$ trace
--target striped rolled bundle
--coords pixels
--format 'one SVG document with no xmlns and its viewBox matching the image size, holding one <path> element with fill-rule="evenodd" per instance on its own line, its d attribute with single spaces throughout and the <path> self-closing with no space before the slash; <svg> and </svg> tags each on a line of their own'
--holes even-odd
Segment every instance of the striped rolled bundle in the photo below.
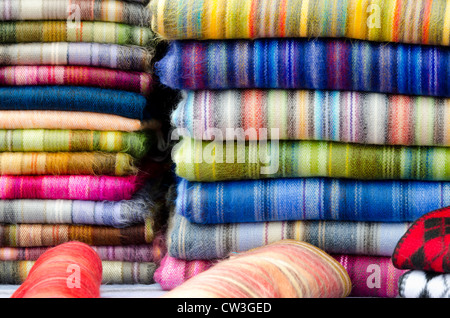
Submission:
<svg viewBox="0 0 450 318">
<path fill-rule="evenodd" d="M 165 220 L 164 202 L 167 164 L 157 160 L 161 155 L 161 139 L 163 124 L 162 111 L 157 99 L 159 84 L 153 72 L 154 59 L 158 52 L 154 34 L 150 28 L 149 0 L 78 0 L 74 1 L 64 0 L 0 0 L 0 250 L 1 284 L 22 284 L 34 262 L 51 248 L 73 241 L 89 244 L 104 264 L 102 284 L 154 284 L 153 274 L 166 251 L 164 236 Z"/>
<path fill-rule="evenodd" d="M 398 297 L 402 269 L 395 268 L 390 259 L 397 243 L 413 221 L 430 211 L 447 206 L 449 148 L 448 125 L 450 17 L 450 6 L 448 0 L 330 0 L 229 0 L 153 0 L 150 4 L 152 30 L 159 38 L 167 41 L 168 49 L 162 59 L 155 63 L 155 71 L 164 85 L 180 91 L 181 98 L 171 116 L 175 144 L 172 154 L 178 179 L 168 198 L 171 211 L 167 239 L 167 260 L 156 273 L 157 281 L 168 289 L 183 285 L 236 252 L 243 252 L 286 239 L 309 243 L 336 257 L 350 275 L 354 289 L 352 297 Z"/>
</svg>

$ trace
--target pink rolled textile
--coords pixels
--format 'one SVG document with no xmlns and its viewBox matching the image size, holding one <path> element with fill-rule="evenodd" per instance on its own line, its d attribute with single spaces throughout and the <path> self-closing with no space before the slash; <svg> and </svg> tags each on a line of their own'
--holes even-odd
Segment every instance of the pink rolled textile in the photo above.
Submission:
<svg viewBox="0 0 450 318">
<path fill-rule="evenodd" d="M 332 255 L 347 271 L 352 282 L 352 290 L 349 297 L 365 297 L 388 298 L 394 298 L 398 296 L 398 281 L 400 277 L 405 271 L 396 269 L 393 265 L 390 257 L 379 257 L 352 255 Z M 197 275 L 213 266 L 218 260 L 213 261 L 205 260 L 186 261 L 172 257 L 167 254 L 162 260 L 160 266 L 155 273 L 154 279 L 160 285 L 163 290 L 169 291 L 180 285 L 192 277 Z"/>
</svg>

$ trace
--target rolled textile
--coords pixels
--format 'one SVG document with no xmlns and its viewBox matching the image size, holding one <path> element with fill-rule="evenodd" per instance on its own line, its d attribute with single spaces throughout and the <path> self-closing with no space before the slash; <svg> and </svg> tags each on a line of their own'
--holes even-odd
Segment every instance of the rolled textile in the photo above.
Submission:
<svg viewBox="0 0 450 318">
<path fill-rule="evenodd" d="M 139 245 L 127 245 L 105 246 L 90 246 L 98 255 L 103 260 L 112 261 L 135 262 L 151 262 L 159 264 L 166 252 L 165 240 L 161 239 L 159 233 L 151 243 Z M 0 247 L 0 261 L 35 261 L 46 251 L 52 247 Z"/>
<path fill-rule="evenodd" d="M 111 153 L 126 153 L 135 158 L 139 159 L 145 156 L 148 152 L 152 145 L 154 136 L 148 132 L 130 132 L 108 131 L 76 130 L 27 129 L 3 130 L 0 129 L 0 152 L 84 152 L 95 151 Z"/>
<path fill-rule="evenodd" d="M 450 275 L 449 273 L 441 273 L 417 270 L 410 270 L 402 275 L 399 280 L 399 296 L 403 298 L 450 298 L 450 290 L 448 282 Z"/>
<path fill-rule="evenodd" d="M 396 95 L 350 91 L 288 90 L 279 90 L 245 89 L 243 90 L 214 90 L 184 91 L 182 99 L 171 116 L 172 123 L 179 133 L 196 139 L 211 140 L 215 138 L 239 140 L 277 139 L 288 140 L 325 140 L 354 143 L 375 144 L 442 146 L 450 146 L 450 131 L 445 128 L 450 126 L 450 99 L 421 96 Z"/>
<path fill-rule="evenodd" d="M 450 87 L 448 75 L 450 52 L 448 47 L 366 42 L 357 40 L 351 41 L 343 39 L 262 39 L 253 41 L 238 40 L 234 41 L 172 41 L 167 54 L 155 64 L 155 70 L 163 84 L 175 89 L 199 90 L 204 89 L 239 89 L 249 88 L 341 90 L 354 91 L 366 91 L 374 93 L 386 93 L 450 97 Z"/>
<path fill-rule="evenodd" d="M 91 66 L 95 67 L 110 68 L 128 71 L 134 71 L 151 72 L 151 60 L 153 59 L 154 53 L 152 49 L 138 46 L 94 43 L 81 43 L 53 42 L 51 43 L 29 43 L 7 44 L 0 46 L 0 65 L 4 66 L 17 65 L 45 65 L 49 66 L 54 65 Z"/>
<path fill-rule="evenodd" d="M 155 234 L 159 229 L 155 228 L 152 220 L 149 218 L 145 220 L 145 224 L 141 224 L 119 229 L 111 227 L 83 225 L 36 224 L 0 225 L 0 247 L 49 247 L 72 241 L 77 241 L 96 246 L 137 245 L 151 243 Z"/>
<path fill-rule="evenodd" d="M 306 242 L 318 247 L 331 254 L 345 254 L 379 256 L 391 256 L 397 242 L 408 228 L 409 223 L 356 222 L 332 221 L 296 221 L 274 222 L 241 223 L 229 224 L 204 225 L 191 223 L 185 218 L 175 214 L 170 221 L 170 227 L 167 234 L 167 240 L 168 252 L 170 256 L 186 260 L 202 259 L 209 260 L 224 258 L 231 252 L 241 252 L 279 240 L 286 239 L 292 239 Z"/>
<path fill-rule="evenodd" d="M 12 130 L 19 129 L 32 129 L 75 130 L 110 131 L 116 131 L 133 132 L 141 130 L 145 128 L 152 129 L 157 129 L 161 124 L 156 120 L 141 121 L 137 119 L 133 119 L 115 115 L 90 112 L 64 111 L 30 110 L 0 110 L 0 129 Z"/>
<path fill-rule="evenodd" d="M 390 179 L 401 179 L 435 181 L 450 181 L 450 148 L 446 147 L 381 145 L 369 145 L 323 141 L 292 141 L 288 140 L 278 141 L 271 140 L 262 142 L 251 141 L 247 142 L 200 141 L 189 138 L 183 138 L 173 149 L 173 159 L 176 165 L 176 171 L 177 175 L 190 181 L 201 181 L 205 182 L 250 179 L 275 178 L 310 177 L 325 177 L 355 179 Z"/>
<path fill-rule="evenodd" d="M 147 262 L 138 263 L 134 262 L 106 261 L 102 261 L 102 284 L 153 284 L 154 282 L 153 276 L 157 266 L 155 263 Z M 27 277 L 32 267 L 37 262 L 33 261 L 5 261 L 0 263 L 0 284 L 18 285 L 22 284 Z M 67 275 L 68 277 L 71 272 L 69 271 Z"/>
<path fill-rule="evenodd" d="M 87 86 L 128 91 L 148 96 L 152 90 L 153 84 L 152 74 L 142 72 L 129 72 L 118 70 L 92 67 L 74 66 L 5 66 L 0 68 L 0 85 L 5 86 L 39 86 L 58 85 L 81 86 Z"/>
<path fill-rule="evenodd" d="M 0 152 L 0 175 L 14 176 L 21 175 L 27 176 L 50 175 L 96 175 L 123 176 L 136 175 L 140 169 L 136 159 L 125 153 L 82 152 Z"/>
<path fill-rule="evenodd" d="M 153 41 L 154 35 L 150 28 L 134 26 L 120 23 L 94 21 L 96 22 L 84 21 L 80 22 L 66 21 L 16 21 L 12 22 L 0 22 L 0 43 L 6 44 L 11 43 L 34 42 L 82 42 L 105 43 L 127 45 L 150 46 Z"/>
<path fill-rule="evenodd" d="M 51 110 L 91 112 L 100 113 L 111 114 L 128 118 L 142 120 L 144 116 L 144 112 L 147 105 L 147 99 L 140 94 L 121 90 L 96 87 L 64 86 L 54 85 L 56 86 L 26 86 L 0 87 L 0 110 Z"/>
<path fill-rule="evenodd" d="M 199 2 L 194 0 L 153 0 L 150 5 L 152 16 L 152 28 L 165 39 L 218 39 L 304 37 L 310 38 L 325 37 L 339 37 L 386 42 L 404 42 L 422 44 L 449 45 L 449 20 L 450 4 L 445 0 L 407 0 L 400 2 L 392 0 L 385 1 L 379 0 L 368 1 L 348 0 L 313 0 L 309 1 L 291 0 L 207 0 Z"/>
<path fill-rule="evenodd" d="M 143 187 L 142 181 L 140 176 L 133 175 L 124 177 L 100 176 L 83 176 L 0 176 L 0 200 L 30 199 L 64 200 L 79 200 L 98 201 L 105 200 L 109 201 L 130 200 L 137 190 Z"/>
<path fill-rule="evenodd" d="M 111 0 L 107 1 L 97 0 L 62 0 L 0 0 L 0 21 L 43 20 L 72 20 L 73 22 L 80 21 L 96 21 L 115 22 L 144 27 L 150 27 L 150 12 L 143 4 L 131 3 L 125 1 Z"/>
<path fill-rule="evenodd" d="M 396 269 L 392 264 L 389 257 L 360 256 L 356 255 L 334 254 L 332 256 L 344 267 L 348 274 L 352 283 L 352 289 L 349 297 L 369 297 L 394 298 L 398 296 L 398 283 L 400 276 L 406 271 Z M 196 260 L 188 261 L 171 257 L 169 255 L 165 255 L 156 271 L 154 276 L 155 282 L 159 284 L 163 290 L 169 291 L 182 284 L 189 279 L 205 271 L 218 262 L 220 260 Z"/>
<path fill-rule="evenodd" d="M 175 203 L 175 213 L 186 218 L 192 223 L 207 224 L 257 222 L 311 220 L 383 222 L 412 222 L 430 211 L 450 205 L 450 182 L 431 182 L 391 180 L 359 180 L 324 178 L 280 178 L 282 179 L 245 180 L 222 182 L 192 182 L 182 179 L 178 182 Z"/>
<path fill-rule="evenodd" d="M 122 228 L 136 224 L 144 223 L 146 218 L 151 217 L 161 223 L 162 205 L 162 192 L 159 188 L 159 183 L 149 180 L 142 189 L 138 190 L 133 196 L 131 200 L 111 201 L 56 200 L 34 200 L 28 199 L 4 200 L 0 200 L 0 223 L 7 224 L 65 224 L 88 225 L 98 225 Z"/>
</svg>

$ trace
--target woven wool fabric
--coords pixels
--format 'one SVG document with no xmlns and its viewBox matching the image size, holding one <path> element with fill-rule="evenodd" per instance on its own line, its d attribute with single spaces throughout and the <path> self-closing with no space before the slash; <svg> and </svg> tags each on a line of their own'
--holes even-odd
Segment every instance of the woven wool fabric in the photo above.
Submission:
<svg viewBox="0 0 450 318">
<path fill-rule="evenodd" d="M 112 153 L 126 153 L 136 158 L 141 158 L 146 155 L 151 147 L 153 140 L 153 136 L 149 133 L 138 132 L 134 133 L 111 131 L 70 130 L 31 129 L 26 130 L 15 129 L 17 130 L 0 130 L 0 152 L 79 152 L 98 151 Z"/>
<path fill-rule="evenodd" d="M 183 98 L 172 115 L 172 123 L 179 131 L 196 139 L 211 140 L 215 138 L 239 140 L 274 139 L 307 140 L 326 140 L 355 143 L 442 146 L 450 146 L 450 131 L 445 127 L 450 127 L 450 99 L 419 96 L 396 95 L 342 91 L 292 90 L 271 90 L 250 89 L 246 90 L 216 90 L 184 91 Z"/>
<path fill-rule="evenodd" d="M 134 158 L 127 154 L 121 153 L 81 152 L 57 152 L 53 153 L 45 152 L 0 152 L 0 175 L 7 175 L 11 176 L 24 175 L 32 176 L 43 175 L 98 175 L 123 176 L 134 175 L 138 173 L 138 164 Z"/>
<path fill-rule="evenodd" d="M 42 42 L 84 42 L 105 43 L 127 45 L 149 46 L 153 41 L 154 36 L 152 31 L 146 27 L 141 27 L 118 23 L 110 22 L 94 22 L 84 21 L 80 22 L 64 21 L 16 21 L 14 22 L 0 22 L 0 43 Z"/>
<path fill-rule="evenodd" d="M 98 201 L 105 200 L 109 201 L 130 200 L 137 190 L 143 187 L 142 186 L 139 176 L 116 177 L 108 176 L 93 176 L 0 176 L 0 200 L 28 199 L 69 200 L 79 200 Z"/>
<path fill-rule="evenodd" d="M 154 237 L 154 233 L 155 229 L 151 219 L 147 219 L 145 224 L 136 225 L 120 229 L 103 226 L 79 225 L 66 225 L 36 224 L 0 225 L 0 246 L 5 247 L 49 247 L 54 246 L 71 241 L 79 241 L 93 246 L 136 245 L 151 243 Z"/>
<path fill-rule="evenodd" d="M 182 216 L 174 215 L 171 219 L 167 242 L 169 255 L 173 257 L 188 260 L 202 259 L 209 260 L 224 258 L 232 252 L 242 252 L 283 239 L 292 239 L 309 243 L 331 254 L 348 254 L 374 256 L 391 256 L 394 249 L 399 239 L 408 229 L 409 223 L 355 222 L 333 221 L 300 221 L 278 222 L 241 223 L 231 224 L 203 225 L 191 223 Z"/>
<path fill-rule="evenodd" d="M 437 181 L 450 181 L 450 148 L 444 147 L 373 145 L 369 145 L 323 141 L 283 141 L 251 142 L 243 143 L 231 142 L 231 146 L 221 141 L 201 141 L 188 138 L 184 138 L 173 148 L 173 159 L 176 164 L 176 173 L 181 177 L 191 181 L 217 181 L 270 178 L 313 177 L 325 177 L 359 179 L 399 179 Z"/>
<path fill-rule="evenodd" d="M 64 111 L 28 110 L 21 111 L 19 110 L 0 110 L 0 129 L 10 130 L 23 129 L 42 129 L 65 130 L 80 130 L 103 131 L 116 131 L 133 132 L 141 130 L 146 127 L 156 128 L 159 126 L 157 120 L 151 120 L 143 122 L 137 119 L 132 119 L 121 116 L 89 112 Z"/>
<path fill-rule="evenodd" d="M 7 224 L 67 224 L 90 225 L 101 225 L 122 228 L 135 224 L 144 223 L 146 218 L 150 217 L 154 220 L 159 220 L 161 217 L 161 198 L 158 198 L 158 183 L 152 184 L 150 180 L 146 185 L 135 194 L 131 200 L 111 201 L 58 200 L 0 200 L 0 223 Z"/>
<path fill-rule="evenodd" d="M 411 270 L 402 275 L 399 281 L 399 296 L 405 298 L 450 298 L 450 285 L 449 287 L 450 274 L 446 273 L 445 274 L 418 270 Z"/>
<path fill-rule="evenodd" d="M 150 27 L 150 12 L 144 5 L 115 0 L 104 1 L 100 0 L 33 0 L 2 0 L 0 3 L 0 21 L 37 20 L 66 20 L 70 19 L 75 22 L 77 18 L 82 21 L 99 21 L 116 22 L 145 27 Z"/>
<path fill-rule="evenodd" d="M 145 97 L 140 94 L 121 90 L 92 87 L 66 86 L 15 86 L 13 87 L 0 87 L 0 110 L 42 110 L 83 111 L 116 115 L 128 118 L 143 120 L 144 115 L 144 111 L 147 105 L 147 101 Z"/>
<path fill-rule="evenodd" d="M 46 85 L 89 86 L 110 89 L 123 90 L 138 93 L 147 96 L 152 91 L 153 81 L 151 74 L 143 72 L 129 72 L 111 69 L 77 66 L 5 66 L 0 68 L 0 85 L 5 86 L 21 86 Z"/>
<path fill-rule="evenodd" d="M 151 49 L 137 46 L 133 46 L 112 44 L 90 43 L 79 43 L 54 42 L 50 43 L 29 43 L 7 44 L 0 46 L 0 65 L 60 65 L 89 66 L 118 69 L 128 71 L 141 71 L 150 72 L 151 68 L 150 64 L 154 54 Z"/>
<path fill-rule="evenodd" d="M 332 255 L 346 270 L 352 282 L 352 290 L 349 297 L 373 297 L 394 298 L 398 296 L 398 282 L 399 278 L 405 271 L 396 269 L 393 265 L 389 257 L 385 257 L 350 255 L 341 254 L 339 255 Z M 155 282 L 159 284 L 163 290 L 171 290 L 182 284 L 189 279 L 205 271 L 218 262 L 218 260 L 196 260 L 188 261 L 165 255 L 154 275 Z"/>
<path fill-rule="evenodd" d="M 355 221 L 378 222 L 412 222 L 426 213 L 443 207 L 450 206 L 450 182 L 432 182 L 387 180 L 377 181 L 369 180 L 368 181 L 326 178 L 283 178 L 273 180 L 269 179 L 245 181 L 213 182 L 189 182 L 183 179 L 178 182 L 175 212 L 194 223 L 205 224 L 281 221 L 314 220 Z"/>
<path fill-rule="evenodd" d="M 392 42 L 403 42 L 423 44 L 450 45 L 450 6 L 447 0 L 407 0 L 403 1 L 387 0 L 281 0 L 206 0 L 201 2 L 193 0 L 155 0 L 150 3 L 152 14 L 152 28 L 164 38 L 173 39 L 225 39 L 287 37 L 343 37 L 373 41 Z"/>
<path fill-rule="evenodd" d="M 106 284 L 110 285 L 115 284 L 153 284 L 154 282 L 153 276 L 157 266 L 155 263 L 148 262 L 142 263 L 134 262 L 102 261 L 102 284 Z M 0 263 L 0 284 L 18 285 L 22 284 L 28 275 L 35 261 L 5 261 Z"/>
<path fill-rule="evenodd" d="M 154 65 L 162 83 L 172 88 L 197 90 L 204 89 L 263 88 L 340 90 L 450 97 L 450 85 L 447 79 L 450 55 L 450 49 L 446 47 L 367 42 L 363 41 L 339 39 L 262 39 L 253 41 L 238 40 L 234 41 L 172 41 L 166 56 Z"/>
</svg>

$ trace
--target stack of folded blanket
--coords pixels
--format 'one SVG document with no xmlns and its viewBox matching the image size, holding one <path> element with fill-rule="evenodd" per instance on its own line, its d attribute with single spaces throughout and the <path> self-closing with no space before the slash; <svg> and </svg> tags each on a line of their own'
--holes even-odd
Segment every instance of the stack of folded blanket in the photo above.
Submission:
<svg viewBox="0 0 450 318">
<path fill-rule="evenodd" d="M 0 282 L 4 284 L 20 284 L 26 277 L 33 263 L 48 248 L 69 241 L 80 241 L 92 245 L 103 261 L 103 283 L 108 284 L 152 284 L 154 272 L 165 252 L 165 241 L 161 231 L 164 196 L 162 192 L 165 164 L 153 159 L 158 154 L 158 138 L 161 127 L 160 118 L 151 111 L 157 107 L 152 101 L 155 85 L 152 65 L 155 52 L 154 34 L 150 29 L 148 1 L 136 0 L 123 1 L 83 0 L 0 0 L 0 245 Z"/>
<path fill-rule="evenodd" d="M 172 115 L 172 122 L 180 139 L 173 149 L 173 157 L 179 178 L 168 237 L 168 254 L 157 273 L 157 280 L 165 289 L 170 289 L 234 252 L 244 251 L 285 238 L 307 241 L 333 255 L 344 265 L 353 281 L 352 296 L 398 297 L 398 279 L 405 271 L 392 266 L 391 256 L 397 243 L 413 221 L 426 212 L 449 205 L 450 175 L 450 137 L 448 133 L 450 100 L 449 57 L 450 3 L 445 0 L 366 1 L 354 0 L 276 0 L 272 1 L 240 0 L 153 0 L 151 6 L 152 30 L 170 44 L 167 54 L 156 65 L 156 71 L 162 83 L 174 89 L 182 90 L 183 98 Z"/>
</svg>

